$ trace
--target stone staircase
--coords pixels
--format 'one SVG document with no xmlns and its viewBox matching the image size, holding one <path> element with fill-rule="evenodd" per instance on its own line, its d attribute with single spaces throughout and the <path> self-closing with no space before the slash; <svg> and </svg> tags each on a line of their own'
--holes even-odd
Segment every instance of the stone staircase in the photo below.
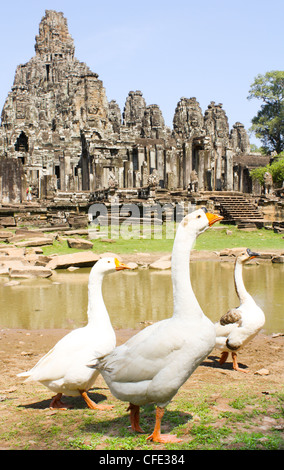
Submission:
<svg viewBox="0 0 284 470">
<path fill-rule="evenodd" d="M 239 227 L 239 225 L 243 225 L 251 223 L 255 223 L 253 224 L 264 222 L 263 215 L 254 203 L 244 196 L 240 195 L 229 195 L 221 194 L 223 195 L 214 196 L 210 199 L 213 199 L 215 203 L 215 207 L 219 209 L 220 213 L 224 218 L 224 222 L 237 223 Z"/>
</svg>

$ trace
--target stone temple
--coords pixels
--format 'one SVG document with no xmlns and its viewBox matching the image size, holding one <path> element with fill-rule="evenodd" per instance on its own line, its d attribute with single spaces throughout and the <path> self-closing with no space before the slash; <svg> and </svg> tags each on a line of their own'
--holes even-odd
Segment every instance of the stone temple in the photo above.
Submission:
<svg viewBox="0 0 284 470">
<path fill-rule="evenodd" d="M 39 25 L 39 32 L 35 39 L 35 55 L 25 64 L 17 66 L 13 85 L 2 110 L 0 132 L 0 203 L 17 203 L 23 200 L 27 183 L 32 186 L 34 197 L 40 200 L 53 197 L 58 192 L 85 192 L 95 195 L 110 188 L 129 190 L 136 198 L 144 190 L 152 186 L 164 191 L 235 191 L 251 193 L 253 189 L 248 169 L 263 164 L 259 155 L 256 165 L 250 150 L 249 138 L 243 125 L 238 121 L 230 131 L 227 117 L 222 105 L 211 101 L 204 115 L 196 98 L 181 98 L 175 109 L 172 129 L 166 126 L 158 104 L 147 104 L 141 91 L 129 91 L 122 113 L 116 101 L 108 101 L 105 89 L 97 74 L 75 57 L 74 42 L 68 30 L 67 21 L 61 12 L 47 10 Z"/>
</svg>

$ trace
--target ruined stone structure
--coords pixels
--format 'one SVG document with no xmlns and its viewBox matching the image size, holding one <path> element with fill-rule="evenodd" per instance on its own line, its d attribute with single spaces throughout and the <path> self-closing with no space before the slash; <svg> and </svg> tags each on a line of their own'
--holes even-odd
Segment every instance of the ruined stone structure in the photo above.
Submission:
<svg viewBox="0 0 284 470">
<path fill-rule="evenodd" d="M 83 63 L 76 59 L 73 39 L 69 33 L 66 20 L 61 12 L 47 10 L 41 21 L 35 44 L 35 56 L 28 62 L 17 67 L 14 82 L 3 107 L 0 131 L 0 202 L 10 198 L 12 202 L 21 200 L 22 188 L 18 185 L 32 184 L 34 194 L 41 199 L 52 197 L 56 191 L 88 191 L 92 193 L 103 188 L 131 188 L 138 189 L 152 185 L 170 190 L 176 189 L 206 191 L 248 191 L 249 187 L 242 175 L 244 168 L 234 160 L 236 156 L 249 155 L 250 149 L 248 136 L 242 124 L 237 122 L 230 131 L 226 114 L 221 104 L 211 102 L 203 115 L 196 98 L 181 98 L 176 107 L 173 118 L 173 130 L 166 126 L 159 105 L 147 105 L 141 91 L 129 91 L 123 113 L 115 101 L 108 102 L 102 80 Z M 10 175 L 14 180 L 8 184 L 3 175 L 5 166 L 2 162 L 10 160 Z"/>
</svg>

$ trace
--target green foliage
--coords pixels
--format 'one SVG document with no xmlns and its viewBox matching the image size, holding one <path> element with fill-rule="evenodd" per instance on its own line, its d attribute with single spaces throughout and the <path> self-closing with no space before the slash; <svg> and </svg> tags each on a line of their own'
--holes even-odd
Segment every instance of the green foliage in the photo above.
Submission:
<svg viewBox="0 0 284 470">
<path fill-rule="evenodd" d="M 268 72 L 264 75 L 258 74 L 254 82 L 251 86 L 248 99 L 254 98 L 261 99 L 268 104 L 274 103 L 278 103 L 279 101 L 283 101 L 284 86 L 284 71 L 272 71 Z"/>
<path fill-rule="evenodd" d="M 267 155 L 265 154 L 267 153 L 264 147 L 257 147 L 257 145 L 253 144 L 251 144 L 250 147 L 250 151 L 253 153 L 259 153 L 263 155 Z"/>
<path fill-rule="evenodd" d="M 284 152 L 280 153 L 277 157 L 276 156 L 272 163 L 265 166 L 266 167 L 261 167 L 254 169 L 250 171 L 250 176 L 251 176 L 253 180 L 258 180 L 260 184 L 264 184 L 264 175 L 266 171 L 270 172 L 272 176 L 273 182 L 276 187 L 281 187 L 283 183 L 284 179 Z"/>
<path fill-rule="evenodd" d="M 255 79 L 250 89 L 248 99 L 257 98 L 255 99 L 260 99 L 264 102 L 257 114 L 252 120 L 252 125 L 250 129 L 262 142 L 266 152 L 270 152 L 275 151 L 279 154 L 284 148 L 284 72 L 282 71 L 271 71 L 263 75 L 259 74 Z"/>
<path fill-rule="evenodd" d="M 253 180 L 255 180 L 259 181 L 259 182 L 262 186 L 264 182 L 264 175 L 266 171 L 269 171 L 269 165 L 268 165 L 264 167 L 259 167 L 254 169 L 250 171 L 250 176 L 251 176 Z"/>
<path fill-rule="evenodd" d="M 277 157 L 270 166 L 270 170 L 272 175 L 274 184 L 279 187 L 281 187 L 283 183 L 284 179 L 284 152 L 282 152 L 282 154 Z"/>
</svg>

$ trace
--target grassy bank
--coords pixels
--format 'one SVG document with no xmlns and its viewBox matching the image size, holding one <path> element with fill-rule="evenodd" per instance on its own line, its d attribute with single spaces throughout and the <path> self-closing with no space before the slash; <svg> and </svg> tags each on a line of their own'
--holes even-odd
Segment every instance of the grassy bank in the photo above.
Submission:
<svg viewBox="0 0 284 470">
<path fill-rule="evenodd" d="M 195 250 L 202 250 L 219 251 L 225 248 L 231 248 L 243 246 L 256 250 L 271 250 L 284 248 L 284 243 L 283 234 L 278 234 L 266 229 L 259 229 L 255 231 L 248 231 L 240 230 L 235 226 L 230 226 L 218 224 L 205 232 L 196 240 Z M 161 252 L 171 252 L 174 238 L 174 226 L 167 233 L 164 227 L 161 231 L 144 234 L 144 238 L 138 238 L 138 234 L 134 234 L 134 238 L 127 239 L 123 237 L 104 238 L 92 240 L 94 245 L 93 250 L 98 253 L 109 251 L 121 254 L 140 252 L 148 253 Z M 59 237 L 52 246 L 43 247 L 44 254 L 48 255 L 53 253 L 62 254 L 75 252 L 79 250 L 69 248 L 65 237 Z"/>
</svg>

